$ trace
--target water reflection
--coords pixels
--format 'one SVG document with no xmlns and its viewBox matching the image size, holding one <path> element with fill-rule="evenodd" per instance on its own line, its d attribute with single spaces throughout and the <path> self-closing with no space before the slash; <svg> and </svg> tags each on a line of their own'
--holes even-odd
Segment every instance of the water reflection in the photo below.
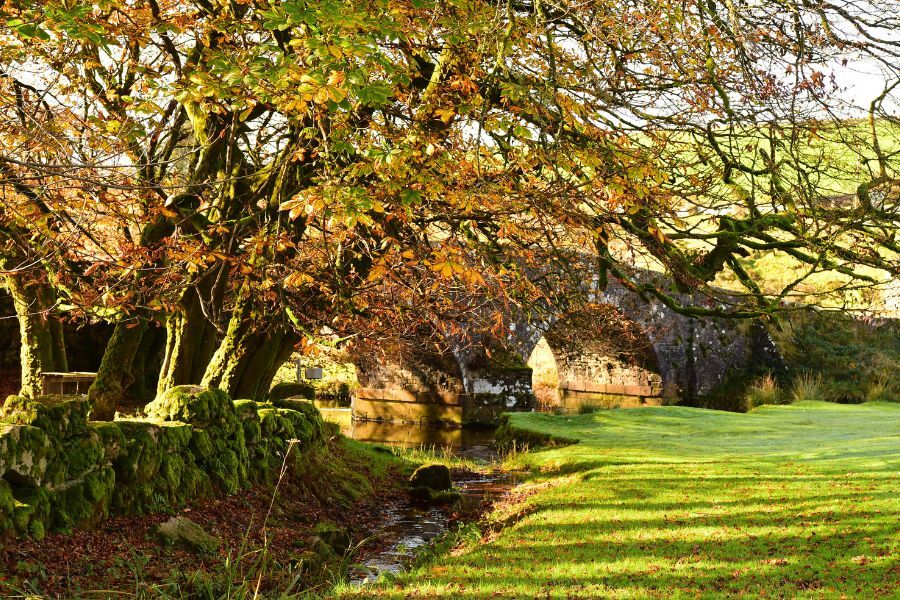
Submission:
<svg viewBox="0 0 900 600">
<path fill-rule="evenodd" d="M 446 448 L 456 453 L 467 454 L 474 449 L 491 447 L 494 439 L 494 430 L 490 428 L 451 428 L 438 426 L 352 420 L 350 408 L 329 408 L 321 407 L 320 411 L 325 419 L 339 424 L 343 434 L 352 439 L 363 442 L 413 448 L 424 447 Z"/>
</svg>

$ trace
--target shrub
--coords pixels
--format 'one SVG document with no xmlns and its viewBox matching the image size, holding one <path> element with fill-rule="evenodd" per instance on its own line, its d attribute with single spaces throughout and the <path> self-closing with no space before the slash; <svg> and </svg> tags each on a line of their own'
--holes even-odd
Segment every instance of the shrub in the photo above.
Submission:
<svg viewBox="0 0 900 600">
<path fill-rule="evenodd" d="M 752 383 L 748 390 L 745 398 L 748 410 L 765 405 L 772 405 L 784 403 L 785 399 L 779 386 L 775 378 L 772 374 L 767 374 Z"/>
<path fill-rule="evenodd" d="M 811 401 L 817 401 L 828 400 L 831 396 L 821 374 L 819 373 L 803 373 L 794 378 L 791 387 L 790 394 L 790 398 L 792 402 Z"/>
<path fill-rule="evenodd" d="M 793 313 L 787 318 L 783 329 L 771 332 L 792 373 L 820 374 L 823 395 L 816 399 L 848 403 L 859 403 L 871 400 L 900 401 L 900 331 L 900 320 L 884 319 L 855 319 L 838 311 L 809 310 Z"/>
</svg>

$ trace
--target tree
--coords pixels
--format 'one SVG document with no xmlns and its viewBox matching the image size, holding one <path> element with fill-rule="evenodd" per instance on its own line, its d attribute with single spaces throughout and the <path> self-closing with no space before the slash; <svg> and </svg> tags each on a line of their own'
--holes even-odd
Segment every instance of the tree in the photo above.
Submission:
<svg viewBox="0 0 900 600">
<path fill-rule="evenodd" d="M 184 382 L 218 385 L 235 395 L 260 397 L 291 348 L 326 328 L 338 336 L 458 335 L 462 321 L 483 320 L 483 328 L 502 336 L 505 325 L 490 308 L 499 304 L 548 310 L 588 301 L 578 258 L 589 248 L 602 271 L 689 314 L 742 317 L 775 314 L 792 295 L 796 281 L 773 293 L 745 263 L 752 252 L 783 252 L 811 272 L 839 271 L 843 286 L 872 285 L 897 274 L 897 201 L 888 190 L 896 178 L 896 147 L 885 143 L 896 123 L 888 111 L 898 75 L 900 9 L 890 0 L 851 2 L 817 0 L 543 1 L 428 0 L 341 2 L 334 0 L 169 0 L 35 3 L 9 0 L 3 4 L 0 158 L 4 194 L 38 198 L 53 226 L 28 217 L 7 238 L 27 246 L 64 300 L 87 313 L 119 322 L 91 395 L 98 415 L 108 417 L 134 377 L 149 321 L 164 320 L 168 336 L 159 389 Z M 861 57 L 884 68 L 887 83 L 869 107 L 868 124 L 846 124 L 829 74 Z M 671 275 L 681 288 L 695 290 L 695 305 L 681 306 L 670 293 L 632 275 L 636 256 Z M 746 290 L 740 301 L 723 304 L 712 285 L 728 274 Z M 849 152 L 863 160 L 863 169 L 845 178 Z"/>
</svg>

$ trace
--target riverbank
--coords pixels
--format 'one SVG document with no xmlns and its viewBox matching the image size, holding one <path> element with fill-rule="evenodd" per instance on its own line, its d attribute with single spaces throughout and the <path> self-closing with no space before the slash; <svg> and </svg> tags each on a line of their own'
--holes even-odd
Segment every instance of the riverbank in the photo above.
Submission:
<svg viewBox="0 0 900 600">
<path fill-rule="evenodd" d="M 328 589 L 340 575 L 344 559 L 339 553 L 324 557 L 314 527 L 325 522 L 349 533 L 349 543 L 356 545 L 375 527 L 380 508 L 408 502 L 407 479 L 416 464 L 392 453 L 337 436 L 332 438 L 326 448 L 308 457 L 301 472 L 286 474 L 276 490 L 261 485 L 230 496 L 199 501 L 173 512 L 110 518 L 92 530 L 50 535 L 40 541 L 19 539 L 0 552 L 0 597 L 59 598 L 135 597 L 146 598 L 242 597 L 239 587 L 292 591 Z M 173 515 L 185 516 L 222 541 L 218 552 L 202 553 L 161 545 L 155 538 L 155 528 Z M 221 595 L 230 586 L 232 595 Z"/>
<path fill-rule="evenodd" d="M 585 415 L 514 414 L 510 419 L 511 430 L 533 441 L 542 437 L 578 441 L 572 445 L 512 454 L 504 467 L 529 471 L 528 481 L 493 511 L 479 541 L 470 540 L 391 581 L 359 589 L 344 587 L 333 592 L 339 598 L 655 598 L 748 596 L 805 598 L 887 597 L 900 591 L 900 543 L 897 536 L 900 510 L 900 404 L 876 403 L 855 406 L 806 401 L 795 405 L 764 407 L 747 415 L 681 407 L 667 407 L 598 412 Z"/>
</svg>

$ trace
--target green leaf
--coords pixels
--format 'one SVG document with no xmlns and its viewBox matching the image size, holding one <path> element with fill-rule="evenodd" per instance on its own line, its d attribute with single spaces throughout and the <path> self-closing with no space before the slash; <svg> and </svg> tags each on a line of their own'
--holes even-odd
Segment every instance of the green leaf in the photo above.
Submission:
<svg viewBox="0 0 900 600">
<path fill-rule="evenodd" d="M 358 90 L 357 96 L 362 103 L 371 106 L 379 106 L 384 105 L 393 94 L 393 89 L 388 85 L 381 83 L 366 85 Z"/>
<path fill-rule="evenodd" d="M 401 203 L 405 206 L 409 206 L 421 204 L 423 201 L 423 196 L 421 192 L 417 190 L 408 189 L 401 192 Z"/>
</svg>

